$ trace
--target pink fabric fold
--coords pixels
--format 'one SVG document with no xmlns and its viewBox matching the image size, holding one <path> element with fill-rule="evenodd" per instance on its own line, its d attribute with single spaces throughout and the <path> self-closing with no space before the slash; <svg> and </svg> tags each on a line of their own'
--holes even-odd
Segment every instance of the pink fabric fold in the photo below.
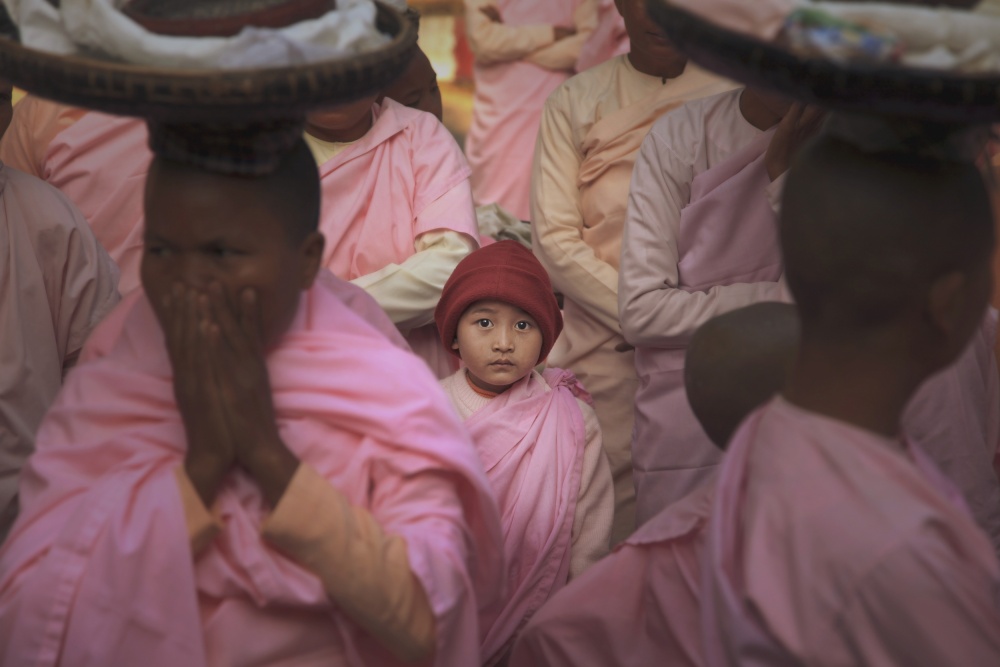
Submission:
<svg viewBox="0 0 1000 667">
<path fill-rule="evenodd" d="M 763 160 L 774 130 L 764 133 L 728 159 L 696 176 L 692 182 L 690 202 L 681 212 L 680 237 L 677 242 L 679 281 L 678 288 L 689 292 L 706 291 L 713 287 L 740 283 L 777 282 L 782 272 L 777 219 L 765 193 L 770 182 Z M 668 348 L 637 347 L 635 364 L 641 385 L 637 394 L 632 452 L 637 492 L 637 514 L 641 522 L 701 485 L 721 459 L 721 452 L 706 435 L 687 401 L 683 374 L 686 347 Z"/>
<path fill-rule="evenodd" d="M 475 243 L 479 236 L 469 181 L 471 171 L 454 139 L 433 115 L 403 106 L 388 98 L 374 108 L 375 122 L 368 134 L 319 167 L 323 194 L 320 228 L 328 240 L 323 259 L 323 264 L 341 279 L 352 280 L 375 272 L 391 264 L 400 264 L 415 253 L 414 240 L 418 235 L 437 230 L 449 230 L 465 234 Z M 440 378 L 458 370 L 454 357 L 443 350 L 434 325 L 413 329 L 406 337 L 414 352 L 424 359 Z"/>
<path fill-rule="evenodd" d="M 574 667 L 578 665 L 614 665 L 618 667 L 646 667 L 652 665 L 668 665 L 672 667 L 699 667 L 703 664 L 700 627 L 700 573 L 706 526 L 711 510 L 715 489 L 714 478 L 706 484 L 654 517 L 607 557 L 570 583 L 539 611 L 524 630 L 513 654 L 511 664 L 520 667 Z"/>
<path fill-rule="evenodd" d="M 329 601 L 318 578 L 262 541 L 259 530 L 268 510 L 255 484 L 241 472 L 232 473 L 221 487 L 216 506 L 225 528 L 194 564 L 174 472 L 184 457 L 184 429 L 174 401 L 171 371 L 161 332 L 142 291 L 135 292 L 100 326 L 88 347 L 87 362 L 75 369 L 38 433 L 37 451 L 26 467 L 21 481 L 22 513 L 0 555 L 0 640 L 4 664 L 169 666 L 286 664 L 392 665 L 393 659 Z M 470 665 L 478 662 L 477 608 L 496 599 L 502 580 L 502 558 L 496 506 L 475 450 L 422 361 L 396 348 L 327 289 L 317 286 L 304 295 L 296 321 L 267 359 L 279 428 L 288 446 L 356 505 L 368 509 L 386 531 L 406 540 L 410 564 L 429 597 L 437 621 L 436 665 Z"/>
<path fill-rule="evenodd" d="M 466 425 L 472 435 L 500 509 L 507 569 L 507 595 L 481 612 L 482 653 L 485 664 L 494 664 L 503 654 L 520 629 L 541 605 L 566 583 L 569 575 L 571 536 L 581 478 L 585 425 L 577 398 L 590 399 L 571 372 L 551 368 L 542 375 L 531 373 L 466 420 Z"/>
</svg>

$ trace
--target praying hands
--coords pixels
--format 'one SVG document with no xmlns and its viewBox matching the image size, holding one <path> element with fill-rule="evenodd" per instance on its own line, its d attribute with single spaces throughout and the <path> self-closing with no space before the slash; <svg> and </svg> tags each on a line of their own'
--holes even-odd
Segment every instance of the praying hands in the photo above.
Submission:
<svg viewBox="0 0 1000 667">
<path fill-rule="evenodd" d="M 166 330 L 167 345 L 174 372 L 175 397 L 184 423 L 188 442 L 185 470 L 206 506 L 210 506 L 224 477 L 235 464 L 241 466 L 255 479 L 268 502 L 274 507 L 283 494 L 299 463 L 281 440 L 276 423 L 268 373 L 264 360 L 257 296 L 253 289 L 242 290 L 238 304 L 232 304 L 219 283 L 214 283 L 206 292 L 177 284 L 163 304 L 170 314 L 170 325 Z"/>
</svg>

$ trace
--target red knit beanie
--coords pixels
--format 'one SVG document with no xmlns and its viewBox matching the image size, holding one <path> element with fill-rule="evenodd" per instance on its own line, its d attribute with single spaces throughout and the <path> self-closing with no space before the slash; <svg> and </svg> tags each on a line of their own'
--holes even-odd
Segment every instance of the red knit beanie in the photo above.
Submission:
<svg viewBox="0 0 1000 667">
<path fill-rule="evenodd" d="M 445 347 L 458 357 L 458 351 L 452 348 L 460 318 L 471 305 L 481 300 L 495 300 L 508 303 L 530 314 L 540 329 L 543 341 L 538 362 L 545 360 L 562 328 L 562 318 L 548 275 L 531 251 L 516 241 L 506 240 L 482 248 L 472 253 L 460 262 L 445 285 L 435 312 L 435 320 Z"/>
</svg>

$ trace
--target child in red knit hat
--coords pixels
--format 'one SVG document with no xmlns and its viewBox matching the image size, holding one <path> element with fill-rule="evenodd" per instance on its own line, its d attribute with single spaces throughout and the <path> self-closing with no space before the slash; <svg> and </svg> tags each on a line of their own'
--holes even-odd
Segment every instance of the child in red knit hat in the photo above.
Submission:
<svg viewBox="0 0 1000 667">
<path fill-rule="evenodd" d="M 441 383 L 472 434 L 501 510 L 508 575 L 508 595 L 491 607 L 481 610 L 482 656 L 487 666 L 504 660 L 519 630 L 544 602 L 573 578 L 608 552 L 613 513 L 613 492 L 610 471 L 603 451 L 599 425 L 586 393 L 571 372 L 558 369 L 537 372 L 562 329 L 562 317 L 547 274 L 530 251 L 514 241 L 502 241 L 472 253 L 459 264 L 445 286 L 434 316 L 445 345 L 464 362 L 465 367 Z"/>
</svg>

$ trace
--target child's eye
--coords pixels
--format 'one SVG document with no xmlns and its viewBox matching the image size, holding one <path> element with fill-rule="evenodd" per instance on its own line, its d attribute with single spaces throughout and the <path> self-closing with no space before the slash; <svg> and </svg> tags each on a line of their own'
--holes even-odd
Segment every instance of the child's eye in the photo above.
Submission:
<svg viewBox="0 0 1000 667">
<path fill-rule="evenodd" d="M 491 327 L 493 323 L 488 319 L 484 318 L 476 321 L 476 324 L 481 328 L 485 329 Z"/>
<path fill-rule="evenodd" d="M 146 252 L 147 254 L 158 258 L 163 257 L 169 252 L 164 246 L 156 245 L 146 245 Z"/>
<path fill-rule="evenodd" d="M 238 254 L 235 250 L 222 246 L 213 246 L 208 249 L 209 254 L 219 259 L 229 258 Z"/>
<path fill-rule="evenodd" d="M 524 321 L 520 321 L 515 324 L 515 328 L 520 331 L 527 331 L 531 329 L 532 325 L 530 322 Z"/>
</svg>

